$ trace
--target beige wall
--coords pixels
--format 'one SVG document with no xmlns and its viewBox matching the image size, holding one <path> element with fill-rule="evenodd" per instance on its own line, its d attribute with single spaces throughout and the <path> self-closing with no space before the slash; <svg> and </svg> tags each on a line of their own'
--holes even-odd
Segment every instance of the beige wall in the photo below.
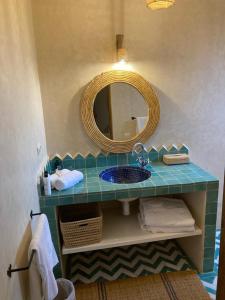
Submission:
<svg viewBox="0 0 225 300">
<path fill-rule="evenodd" d="M 152 145 L 176 143 L 187 143 L 190 147 L 193 160 L 219 177 L 222 183 L 225 160 L 225 140 L 224 136 L 225 128 L 224 114 L 225 108 L 225 86 L 224 82 L 225 74 L 225 2 L 221 0 L 178 0 L 173 8 L 162 11 L 152 11 L 147 9 L 143 0 L 125 0 L 125 8 L 124 27 L 126 43 L 130 63 L 136 71 L 151 82 L 160 99 L 161 109 L 161 120 L 157 130 L 152 138 L 148 141 L 148 145 Z M 82 93 L 88 82 L 96 75 L 111 68 L 114 57 L 115 28 L 119 23 L 112 23 L 116 18 L 116 14 L 113 8 L 118 1 L 108 0 L 32 0 L 42 93 L 48 150 L 49 154 L 70 152 L 74 153 L 79 151 L 85 154 L 90 151 L 96 152 L 98 148 L 86 135 L 80 121 L 79 104 Z"/>
<path fill-rule="evenodd" d="M 6 271 L 10 263 L 14 266 L 20 266 L 26 264 L 27 260 L 27 248 L 30 240 L 29 215 L 31 208 L 35 211 L 39 211 L 38 197 L 36 187 L 38 170 L 46 155 L 46 150 L 42 108 L 38 75 L 36 65 L 36 60 L 33 41 L 30 0 L 0 0 L 0 67 L 0 150 L 0 244 L 0 299 L 9 300 L 26 300 L 26 295 L 27 281 L 26 272 L 13 274 L 11 279 L 7 278 Z M 38 157 L 36 147 L 39 142 L 42 146 L 42 151 Z"/>
</svg>

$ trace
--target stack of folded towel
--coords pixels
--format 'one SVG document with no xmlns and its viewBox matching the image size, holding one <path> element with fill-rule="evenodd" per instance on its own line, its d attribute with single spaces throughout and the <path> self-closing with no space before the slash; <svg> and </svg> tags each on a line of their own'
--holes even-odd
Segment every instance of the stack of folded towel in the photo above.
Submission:
<svg viewBox="0 0 225 300">
<path fill-rule="evenodd" d="M 164 233 L 183 232 L 191 232 L 195 230 L 195 221 L 183 200 L 177 199 L 158 197 L 160 198 L 144 199 L 140 199 L 140 208 L 139 221 L 142 229 L 150 231 L 154 233 L 160 232 Z"/>
<path fill-rule="evenodd" d="M 61 170 L 57 170 L 55 174 L 50 175 L 51 188 L 54 188 L 60 191 L 63 190 L 70 188 L 84 179 L 82 178 L 84 177 L 82 172 L 75 170 L 71 171 L 67 169 L 63 169 Z"/>
</svg>

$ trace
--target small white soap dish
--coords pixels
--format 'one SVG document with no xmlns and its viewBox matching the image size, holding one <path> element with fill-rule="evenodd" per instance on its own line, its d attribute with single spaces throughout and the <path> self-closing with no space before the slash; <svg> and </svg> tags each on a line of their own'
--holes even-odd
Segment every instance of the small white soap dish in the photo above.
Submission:
<svg viewBox="0 0 225 300">
<path fill-rule="evenodd" d="M 183 164 L 190 163 L 190 158 L 188 154 L 165 154 L 167 155 L 163 155 L 163 162 L 168 165 L 177 164 Z"/>
</svg>

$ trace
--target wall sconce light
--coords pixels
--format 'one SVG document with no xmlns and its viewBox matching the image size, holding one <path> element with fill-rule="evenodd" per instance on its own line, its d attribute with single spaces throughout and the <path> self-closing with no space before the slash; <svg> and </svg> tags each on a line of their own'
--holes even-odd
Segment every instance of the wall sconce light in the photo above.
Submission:
<svg viewBox="0 0 225 300">
<path fill-rule="evenodd" d="M 116 37 L 116 41 L 117 57 L 117 61 L 120 62 L 126 62 L 127 60 L 127 53 L 126 49 L 125 49 L 123 44 L 124 36 L 123 34 L 117 34 Z"/>
<path fill-rule="evenodd" d="M 116 34 L 116 47 L 117 61 L 112 67 L 113 70 L 121 70 L 132 71 L 133 69 L 133 67 L 129 64 L 127 62 L 127 53 L 126 49 L 123 44 L 124 36 L 123 34 Z"/>
<path fill-rule="evenodd" d="M 147 6 L 148 7 L 152 9 L 153 10 L 161 9 L 170 7 L 174 5 L 175 4 L 175 0 L 146 0 Z"/>
</svg>

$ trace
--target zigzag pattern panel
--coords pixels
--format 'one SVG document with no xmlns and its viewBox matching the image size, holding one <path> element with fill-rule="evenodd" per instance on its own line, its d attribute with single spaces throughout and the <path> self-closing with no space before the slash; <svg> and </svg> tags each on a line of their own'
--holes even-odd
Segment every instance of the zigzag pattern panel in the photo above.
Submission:
<svg viewBox="0 0 225 300">
<path fill-rule="evenodd" d="M 83 154 L 77 153 L 73 155 L 71 153 L 67 153 L 63 155 L 58 154 L 54 154 L 50 159 L 47 164 L 45 168 L 49 173 L 54 172 L 57 166 L 58 166 L 72 170 L 75 169 L 98 167 L 118 165 L 124 164 L 122 165 L 132 164 L 136 163 L 136 159 L 132 154 L 132 152 L 114 154 L 116 153 L 107 153 L 99 152 L 94 154 L 90 153 Z M 166 154 L 189 153 L 189 147 L 184 144 L 176 145 L 173 144 L 168 146 L 163 145 L 159 146 L 153 146 L 148 149 L 150 161 L 154 162 L 157 161 L 162 161 L 163 155 Z"/>
<path fill-rule="evenodd" d="M 135 277 L 163 272 L 187 270 L 191 268 L 190 264 L 182 251 L 174 241 L 164 241 L 160 242 L 136 245 L 118 248 L 106 249 L 102 250 L 71 255 L 68 261 L 68 268 L 70 271 L 69 278 L 74 282 L 90 283 L 102 280 L 110 281 L 123 278 Z"/>
</svg>

